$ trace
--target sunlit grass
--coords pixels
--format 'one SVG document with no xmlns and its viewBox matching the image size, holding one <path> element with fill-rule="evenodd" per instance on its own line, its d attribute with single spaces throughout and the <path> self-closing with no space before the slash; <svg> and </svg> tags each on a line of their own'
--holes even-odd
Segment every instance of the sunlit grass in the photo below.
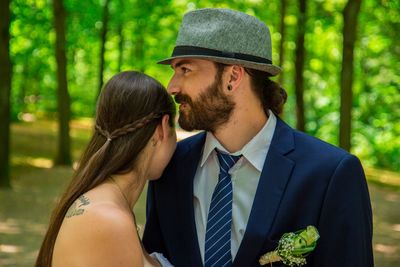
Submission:
<svg viewBox="0 0 400 267">
<path fill-rule="evenodd" d="M 374 183 L 379 185 L 385 187 L 391 188 L 395 190 L 400 191 L 400 174 L 395 172 L 384 170 L 374 168 L 370 167 L 366 167 L 365 170 L 367 178 L 369 183 Z"/>
<path fill-rule="evenodd" d="M 43 158 L 24 157 L 20 156 L 15 156 L 14 158 L 13 156 L 12 163 L 14 165 L 27 165 L 36 167 L 40 168 L 44 168 L 48 169 L 52 167 L 53 167 L 53 162 L 51 159 Z"/>
</svg>

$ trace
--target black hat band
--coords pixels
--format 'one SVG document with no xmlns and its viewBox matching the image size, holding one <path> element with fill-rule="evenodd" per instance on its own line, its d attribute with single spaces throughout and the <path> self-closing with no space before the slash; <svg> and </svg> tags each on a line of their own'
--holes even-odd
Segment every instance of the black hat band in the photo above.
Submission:
<svg viewBox="0 0 400 267">
<path fill-rule="evenodd" d="M 228 58 L 241 60 L 264 64 L 272 64 L 272 61 L 268 59 L 251 55 L 239 53 L 235 53 L 222 51 L 211 49 L 193 46 L 176 46 L 174 49 L 171 57 L 186 56 L 207 56 L 224 58 Z"/>
</svg>

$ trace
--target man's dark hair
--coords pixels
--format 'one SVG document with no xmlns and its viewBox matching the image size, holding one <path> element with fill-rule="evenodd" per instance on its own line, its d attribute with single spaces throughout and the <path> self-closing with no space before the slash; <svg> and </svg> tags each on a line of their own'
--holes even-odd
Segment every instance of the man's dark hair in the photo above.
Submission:
<svg viewBox="0 0 400 267">
<path fill-rule="evenodd" d="M 276 115 L 282 114 L 284 104 L 286 103 L 287 98 L 287 94 L 285 90 L 277 83 L 268 78 L 272 76 L 266 72 L 261 71 L 253 69 L 245 68 L 245 71 L 250 75 L 251 79 L 252 87 L 254 91 L 258 96 L 261 100 L 265 111 L 267 112 L 267 109 L 269 109 Z"/>
<path fill-rule="evenodd" d="M 251 82 L 252 88 L 261 101 L 266 114 L 268 114 L 267 111 L 269 109 L 276 115 L 282 114 L 284 104 L 286 103 L 287 98 L 287 94 L 285 90 L 277 83 L 271 80 L 270 79 L 271 75 L 269 73 L 262 71 L 248 68 L 244 68 L 251 78 Z M 227 65 L 220 63 L 215 63 L 218 73 L 222 73 Z"/>
</svg>

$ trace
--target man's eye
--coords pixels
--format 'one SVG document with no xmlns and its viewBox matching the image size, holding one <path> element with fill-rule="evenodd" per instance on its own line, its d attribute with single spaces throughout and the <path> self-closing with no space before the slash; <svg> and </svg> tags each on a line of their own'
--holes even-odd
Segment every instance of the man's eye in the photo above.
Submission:
<svg viewBox="0 0 400 267">
<path fill-rule="evenodd" d="M 181 69 L 183 73 L 186 73 L 190 71 L 188 68 L 184 67 L 181 68 Z"/>
</svg>

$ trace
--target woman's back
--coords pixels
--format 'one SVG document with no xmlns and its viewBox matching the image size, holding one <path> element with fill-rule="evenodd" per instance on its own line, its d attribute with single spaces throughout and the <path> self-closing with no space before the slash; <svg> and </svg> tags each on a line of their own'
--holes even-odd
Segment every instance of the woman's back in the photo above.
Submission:
<svg viewBox="0 0 400 267">
<path fill-rule="evenodd" d="M 55 243 L 53 255 L 53 262 L 52 266 L 56 267 L 91 266 L 144 266 L 146 262 L 139 238 L 136 231 L 136 225 L 132 214 L 119 197 L 112 185 L 105 183 L 91 190 L 83 195 L 75 201 L 66 214 Z"/>
</svg>

